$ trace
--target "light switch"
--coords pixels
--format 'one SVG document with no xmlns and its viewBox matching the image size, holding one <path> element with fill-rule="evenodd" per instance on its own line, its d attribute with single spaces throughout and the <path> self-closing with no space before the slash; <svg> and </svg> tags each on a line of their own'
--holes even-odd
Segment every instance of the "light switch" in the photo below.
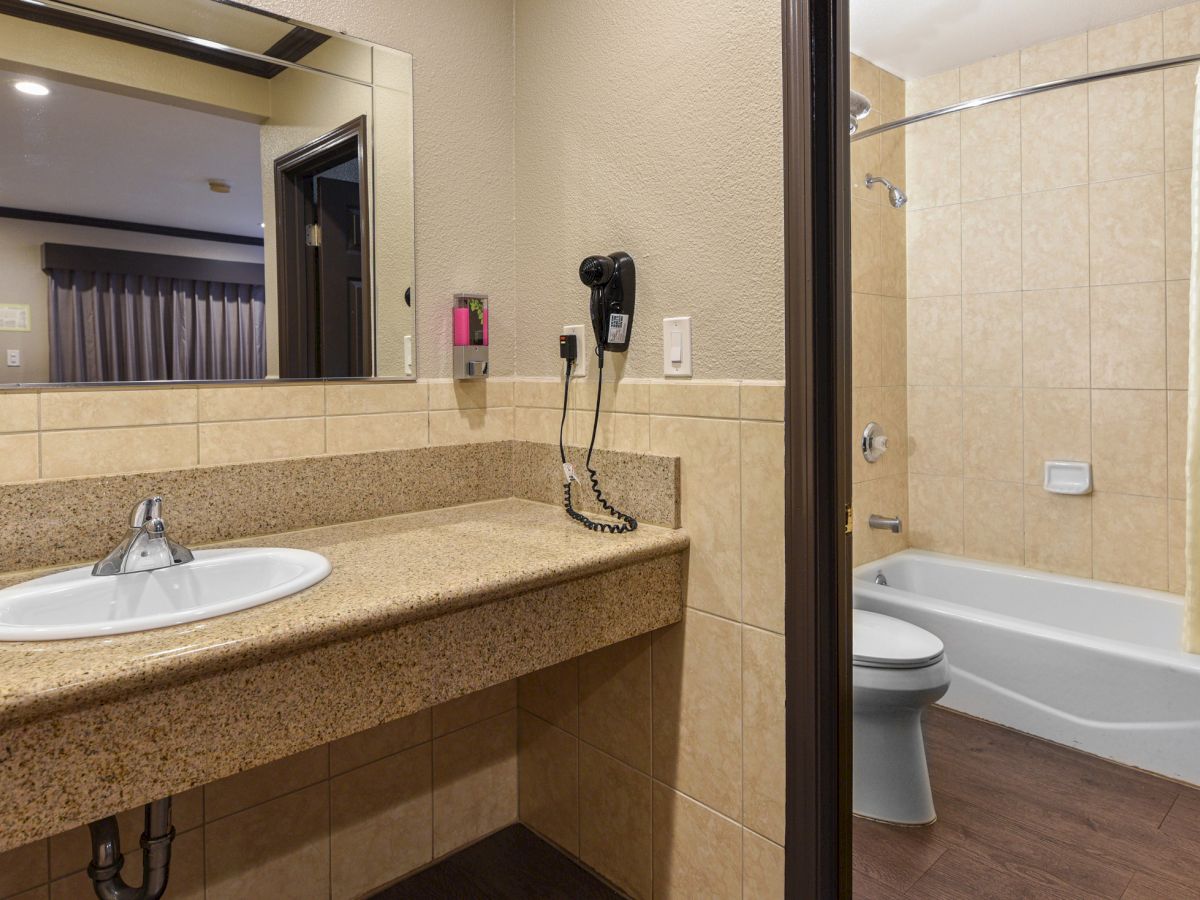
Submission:
<svg viewBox="0 0 1200 900">
<path fill-rule="evenodd" d="M 20 349 L 9 349 L 6 354 L 7 362 L 7 366 L 12 367 L 19 367 L 21 364 L 20 353 Z"/>
<path fill-rule="evenodd" d="M 663 367 L 664 375 L 669 376 L 690 377 L 692 371 L 691 317 L 675 317 L 663 319 Z"/>
</svg>

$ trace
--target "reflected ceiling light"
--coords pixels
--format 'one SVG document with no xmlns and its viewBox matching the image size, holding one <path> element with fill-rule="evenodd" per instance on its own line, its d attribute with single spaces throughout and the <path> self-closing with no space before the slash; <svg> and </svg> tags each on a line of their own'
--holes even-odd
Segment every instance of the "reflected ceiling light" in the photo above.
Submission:
<svg viewBox="0 0 1200 900">
<path fill-rule="evenodd" d="M 211 192 L 222 194 L 228 194 L 231 190 L 231 186 L 229 182 L 219 179 L 210 179 L 208 182 L 208 186 Z"/>
<path fill-rule="evenodd" d="M 25 94 L 33 96 L 47 96 L 50 92 L 49 88 L 40 83 L 31 81 L 19 81 L 14 84 L 14 88 L 18 91 Z"/>
<path fill-rule="evenodd" d="M 260 224 L 260 228 L 265 229 L 265 222 L 261 222 Z"/>
</svg>

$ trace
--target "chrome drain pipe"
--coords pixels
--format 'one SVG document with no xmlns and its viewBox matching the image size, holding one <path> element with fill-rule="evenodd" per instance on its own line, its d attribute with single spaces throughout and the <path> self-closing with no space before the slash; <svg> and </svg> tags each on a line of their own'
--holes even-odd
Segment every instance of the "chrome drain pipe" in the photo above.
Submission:
<svg viewBox="0 0 1200 900">
<path fill-rule="evenodd" d="M 99 900 L 159 900 L 167 889 L 171 844 L 175 835 L 171 822 L 171 797 L 149 803 L 145 807 L 145 827 L 140 839 L 143 861 L 143 874 L 142 885 L 136 888 L 126 885 L 119 874 L 125 861 L 120 850 L 119 826 L 116 816 L 110 816 L 89 824 L 92 844 L 92 860 L 87 870 Z"/>
</svg>

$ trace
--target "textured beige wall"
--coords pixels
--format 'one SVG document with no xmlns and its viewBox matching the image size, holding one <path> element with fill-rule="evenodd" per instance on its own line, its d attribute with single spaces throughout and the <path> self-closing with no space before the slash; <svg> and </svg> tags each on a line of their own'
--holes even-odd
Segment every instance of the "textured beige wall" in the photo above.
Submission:
<svg viewBox="0 0 1200 900">
<path fill-rule="evenodd" d="M 520 0 L 516 4 L 517 320 L 516 373 L 551 376 L 560 370 L 555 341 L 563 324 L 587 323 L 587 294 L 577 277 L 578 263 L 590 253 L 631 252 L 639 268 L 634 342 L 622 367 L 625 375 L 661 377 L 661 319 L 666 316 L 693 315 L 694 374 L 698 378 L 782 378 L 783 358 L 780 14 L 770 3 L 606 0 L 584 4 Z"/>
<path fill-rule="evenodd" d="M 1195 66 L 1064 89 L 929 121 L 908 129 L 908 341 L 911 539 L 915 546 L 1158 589 L 1183 590 L 1184 477 L 1188 334 L 1189 212 Z M 908 83 L 909 114 L 1027 84 L 1133 63 L 1200 52 L 1200 4 L 1191 4 Z M 1082 497 L 1051 495 L 1040 487 L 1044 459 L 1091 460 L 1096 493 Z"/>
</svg>

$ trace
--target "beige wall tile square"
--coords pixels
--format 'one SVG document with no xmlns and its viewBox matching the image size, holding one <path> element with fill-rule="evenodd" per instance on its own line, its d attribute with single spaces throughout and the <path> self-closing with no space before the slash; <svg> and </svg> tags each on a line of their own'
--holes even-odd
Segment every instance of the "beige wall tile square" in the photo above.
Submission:
<svg viewBox="0 0 1200 900">
<path fill-rule="evenodd" d="M 430 711 L 426 709 L 332 742 L 328 745 L 330 774 L 335 776 L 431 740 L 431 720 Z"/>
<path fill-rule="evenodd" d="M 1166 276 L 1168 280 L 1189 279 L 1191 266 L 1191 169 L 1169 171 L 1165 176 L 1165 256 Z"/>
<path fill-rule="evenodd" d="M 15 432 L 30 432 L 37 431 L 39 427 L 39 395 L 35 393 L 7 392 L 0 393 L 0 433 Z"/>
<path fill-rule="evenodd" d="M 785 832 L 785 791 L 786 773 L 785 750 L 785 653 L 783 636 L 744 627 L 743 634 L 742 682 L 744 727 L 743 798 L 742 824 L 776 841 L 783 841 Z"/>
<path fill-rule="evenodd" d="M 1012 482 L 984 481 L 968 478 L 964 482 L 964 552 L 967 557 L 1022 566 L 1024 559 L 1023 490 L 1021 484 Z"/>
<path fill-rule="evenodd" d="M 47 841 L 42 840 L 0 853 L 0 896 L 9 896 L 43 884 L 47 881 L 48 863 Z M 81 861 L 86 864 L 87 856 Z"/>
<path fill-rule="evenodd" d="M 894 476 L 903 476 L 907 471 L 908 443 L 908 433 L 907 390 L 904 386 L 882 388 L 882 401 L 878 419 L 889 439 L 887 451 L 872 467 L 875 471 L 876 477 L 882 478 Z"/>
<path fill-rule="evenodd" d="M 649 416 L 642 414 L 633 414 L 602 412 L 597 429 L 595 447 L 603 449 L 611 449 L 632 452 L 646 452 L 650 450 L 650 439 Z M 591 437 L 594 420 L 594 407 L 590 410 L 577 410 L 573 412 L 574 432 L 568 434 L 568 442 L 583 446 L 587 445 Z M 555 417 L 555 432 L 549 442 L 556 443 L 558 421 Z M 566 427 L 572 427 L 570 418 Z"/>
<path fill-rule="evenodd" d="M 741 617 L 741 555 L 740 422 L 733 420 L 685 418 L 653 416 L 651 420 L 651 449 L 656 453 L 679 456 L 681 460 L 681 519 L 691 538 L 687 605 L 736 619 Z"/>
<path fill-rule="evenodd" d="M 960 99 L 959 69 L 952 69 L 941 73 L 917 79 L 910 79 L 905 82 L 906 100 L 906 115 L 912 115 L 954 104 Z"/>
<path fill-rule="evenodd" d="M 328 749 L 326 744 L 307 750 L 205 785 L 204 790 L 205 819 L 210 822 L 302 788 L 326 780 L 329 776 Z"/>
<path fill-rule="evenodd" d="M 893 386 L 907 384 L 907 301 L 902 298 L 885 297 L 881 299 L 881 344 L 882 348 L 881 371 L 882 384 Z"/>
<path fill-rule="evenodd" d="M 635 898 L 651 898 L 653 887 L 652 782 L 648 776 L 582 743 L 579 748 L 580 810 L 580 857 L 584 863 Z"/>
<path fill-rule="evenodd" d="M 272 383 L 252 386 L 236 386 L 228 385 L 198 388 L 198 420 L 204 422 L 314 417 L 326 414 L 325 386 L 319 383 L 303 384 Z"/>
<path fill-rule="evenodd" d="M 1091 30 L 1087 33 L 1089 71 L 1098 71 L 1162 59 L 1163 49 L 1163 13 L 1156 12 L 1138 18 Z"/>
<path fill-rule="evenodd" d="M 960 116 L 955 113 L 907 126 L 905 131 L 906 187 L 910 196 L 908 211 L 957 204 L 960 200 L 961 147 Z"/>
<path fill-rule="evenodd" d="M 1164 137 L 1166 170 L 1191 168 L 1193 122 L 1195 102 L 1195 85 L 1198 68 L 1195 64 L 1163 70 L 1164 92 Z"/>
<path fill-rule="evenodd" d="M 1167 496 L 1167 478 L 1166 391 L 1116 390 L 1092 390 L 1092 444 L 1093 476 L 1096 491 L 1138 494 L 1160 497 Z"/>
<path fill-rule="evenodd" d="M 432 797 L 430 744 L 423 744 L 332 779 L 329 785 L 331 810 L 330 828 L 331 897 L 335 900 L 350 900 L 391 882 L 432 859 Z"/>
<path fill-rule="evenodd" d="M 1163 281 L 1165 270 L 1165 216 L 1164 177 L 1160 174 L 1090 185 L 1091 284 L 1096 285 L 1154 281 Z"/>
<path fill-rule="evenodd" d="M 963 470 L 963 392 L 957 387 L 931 387 L 913 386 L 908 389 L 908 445 L 909 449 L 908 472 L 930 475 L 961 475 Z"/>
<path fill-rule="evenodd" d="M 299 419 L 268 419 L 253 421 L 202 423 L 199 427 L 199 463 L 205 466 L 318 455 L 325 452 L 325 420 L 321 418 Z"/>
<path fill-rule="evenodd" d="M 1022 475 L 1022 393 L 1019 388 L 965 388 L 962 399 L 962 421 L 963 473 L 968 478 L 980 478 L 998 481 L 1020 482 Z"/>
<path fill-rule="evenodd" d="M 432 735 L 437 737 L 516 708 L 518 688 L 515 678 L 437 705 L 432 708 Z"/>
<path fill-rule="evenodd" d="M 557 444 L 561 428 L 567 444 L 578 443 L 576 414 L 574 410 L 569 411 L 564 425 L 562 418 L 562 411 L 543 408 L 515 407 L 513 411 L 513 438 L 520 441 L 547 442 Z M 588 429 L 589 436 L 591 423 L 589 416 Z"/>
<path fill-rule="evenodd" d="M 852 432 L 859 435 L 871 421 L 879 421 L 883 414 L 883 388 L 857 388 L 852 391 Z M 879 468 L 867 463 L 861 453 L 852 454 L 852 478 L 854 483 L 879 477 Z"/>
<path fill-rule="evenodd" d="M 954 385 L 962 383 L 962 298 L 957 295 L 911 299 L 907 301 L 908 322 L 907 347 L 909 385 Z"/>
<path fill-rule="evenodd" d="M 959 71 L 960 87 L 960 99 L 967 100 L 991 95 L 1014 89 L 1020 86 L 1020 55 L 1017 51 L 1008 54 L 992 57 L 960 67 Z"/>
<path fill-rule="evenodd" d="M 879 93 L 881 70 L 868 60 L 856 54 L 851 53 L 850 58 L 850 81 L 852 89 L 863 94 L 872 100 L 872 107 L 870 113 L 860 121 L 860 129 L 865 130 L 881 123 L 882 117 L 875 100 Z"/>
<path fill-rule="evenodd" d="M 1026 485 L 1024 496 L 1025 532 L 1025 566 L 1053 572 L 1087 578 L 1092 577 L 1092 497 L 1057 495 L 1045 492 L 1041 486 Z"/>
<path fill-rule="evenodd" d="M 1165 286 L 1166 310 L 1166 334 L 1167 386 L 1171 389 L 1187 390 L 1188 384 L 1189 362 L 1189 283 L 1185 281 L 1168 281 Z"/>
<path fill-rule="evenodd" d="M 677 381 L 673 382 L 654 382 L 649 385 L 649 410 L 654 416 L 696 416 L 735 419 L 739 417 L 739 384 L 730 382 Z M 588 401 L 590 409 L 594 409 L 594 399 Z"/>
<path fill-rule="evenodd" d="M 1037 45 L 1020 51 L 1021 77 L 1022 86 L 1038 84 L 1082 74 L 1088 71 L 1088 35 L 1078 34 L 1061 39 Z"/>
<path fill-rule="evenodd" d="M 1097 579 L 1159 590 L 1167 590 L 1169 578 L 1168 551 L 1168 508 L 1166 499 L 1106 493 L 1097 491 L 1092 503 L 1094 552 L 1093 577 Z"/>
<path fill-rule="evenodd" d="M 882 276 L 883 256 L 881 221 L 882 210 L 879 203 L 853 199 L 851 206 L 851 282 L 853 291 L 877 295 L 882 292 Z"/>
<path fill-rule="evenodd" d="M 1019 292 L 1004 293 L 966 294 L 962 297 L 962 379 L 964 385 L 979 386 L 1019 386 L 1022 382 L 1022 298 Z"/>
<path fill-rule="evenodd" d="M 882 269 L 882 292 L 886 297 L 903 298 L 907 296 L 907 213 L 903 210 L 897 210 L 887 207 L 883 211 L 888 214 L 881 217 Z M 904 172 L 903 153 L 895 164 L 884 163 L 888 171 Z"/>
<path fill-rule="evenodd" d="M 653 762 L 653 739 L 651 659 L 652 655 L 650 635 L 643 635 L 590 653 L 579 659 L 579 733 L 583 740 L 640 771 L 651 774 Z"/>
<path fill-rule="evenodd" d="M 197 466 L 197 425 L 170 425 L 139 428 L 105 429 L 78 431 L 44 432 L 41 437 L 41 477 L 52 478 L 151 471 Z"/>
<path fill-rule="evenodd" d="M 876 135 L 851 143 L 851 158 L 850 162 L 851 182 L 851 196 L 853 200 L 879 207 L 884 201 L 884 193 L 866 185 L 866 179 L 869 174 L 880 174 L 881 154 L 881 135 Z M 863 119 L 859 126 L 859 130 L 866 130 Z M 873 106 L 872 113 L 868 118 L 878 117 Z"/>
<path fill-rule="evenodd" d="M 1165 286 L 1161 282 L 1091 288 L 1091 383 L 1094 388 L 1164 388 L 1166 383 L 1166 315 Z"/>
<path fill-rule="evenodd" d="M 579 780 L 579 739 L 527 712 L 521 711 L 519 722 L 519 820 L 573 855 L 579 854 L 580 787 Z"/>
<path fill-rule="evenodd" d="M 57 430 L 193 423 L 197 420 L 197 397 L 195 388 L 136 389 L 107 390 L 46 391 L 41 394 L 41 430 Z"/>
<path fill-rule="evenodd" d="M 575 735 L 579 735 L 579 710 L 580 698 L 579 675 L 580 658 L 572 658 L 561 663 L 521 676 L 518 680 L 518 700 L 520 709 L 529 711 L 559 728 Z"/>
<path fill-rule="evenodd" d="M 564 389 L 561 377 L 553 379 L 541 378 L 524 378 L 513 382 L 515 407 L 562 409 Z M 579 382 L 573 379 L 574 387 L 579 388 Z M 575 408 L 575 403 L 571 401 L 571 408 Z"/>
<path fill-rule="evenodd" d="M 1040 485 L 1044 482 L 1044 463 L 1049 460 L 1091 461 L 1091 393 L 1085 389 L 1049 389 L 1027 388 L 1023 392 L 1024 479 L 1026 483 Z"/>
<path fill-rule="evenodd" d="M 1090 304 L 1088 288 L 1028 291 L 1023 294 L 1023 381 L 1024 387 L 1088 387 L 1090 383 Z"/>
<path fill-rule="evenodd" d="M 1188 391 L 1183 391 L 1167 391 L 1168 472 L 1168 496 L 1175 499 L 1186 499 L 1186 470 L 1188 414 Z"/>
<path fill-rule="evenodd" d="M 479 380 L 458 380 L 442 379 L 428 381 L 429 405 L 430 410 L 457 410 L 510 407 L 514 405 L 514 382 L 506 379 L 490 378 Z"/>
<path fill-rule="evenodd" d="M 1164 167 L 1164 100 L 1162 72 L 1151 72 L 1094 83 L 1088 86 L 1090 176 L 1091 181 L 1102 181 L 1161 172 Z"/>
<path fill-rule="evenodd" d="M 784 426 L 780 423 L 743 422 L 741 426 L 742 556 L 741 574 L 743 621 L 777 632 L 783 632 L 784 558 L 784 497 L 779 488 L 784 475 Z"/>
<path fill-rule="evenodd" d="M 740 816 L 742 805 L 742 765 L 741 626 L 700 612 L 689 610 L 683 622 L 655 633 L 653 640 L 653 777 L 730 816 Z"/>
<path fill-rule="evenodd" d="M 1173 58 L 1200 52 L 1200 3 L 1192 2 L 1163 11 L 1164 58 Z"/>
<path fill-rule="evenodd" d="M 704 408 L 704 401 L 708 399 L 720 405 L 721 413 L 702 412 L 696 415 L 724 415 L 729 408 L 729 399 L 721 388 L 727 386 L 727 382 L 683 381 L 654 381 L 616 378 L 605 380 L 600 407 L 602 412 L 645 414 L 651 412 L 651 393 L 655 384 L 661 389 L 680 392 L 661 395 L 657 401 L 668 409 Z M 574 408 L 590 412 L 596 408 L 596 390 L 595 369 L 588 378 L 580 381 L 572 392 Z M 677 415 L 694 414 L 683 412 L 668 412 Z M 716 392 L 708 392 L 711 387 Z"/>
<path fill-rule="evenodd" d="M 1035 290 L 1089 285 L 1089 188 L 1083 185 L 1024 195 L 1023 200 L 1022 257 L 1023 286 L 1025 290 Z"/>
<path fill-rule="evenodd" d="M 962 204 L 962 281 L 964 294 L 1021 290 L 1021 266 L 1022 198 L 1018 195 Z"/>
<path fill-rule="evenodd" d="M 39 436 L 35 433 L 27 434 L 0 434 L 0 483 L 36 480 L 39 474 Z"/>
<path fill-rule="evenodd" d="M 1186 502 L 1182 500 L 1168 500 L 1168 537 L 1169 591 L 1180 594 L 1186 591 L 1187 581 L 1185 551 L 1186 545 Z"/>
<path fill-rule="evenodd" d="M 420 447 L 428 444 L 428 412 L 410 412 L 406 413 L 387 413 L 330 417 L 326 421 L 326 452 L 333 454 L 346 454 Z"/>
<path fill-rule="evenodd" d="M 901 78 L 883 70 L 880 70 L 879 101 L 878 107 L 885 123 L 901 119 L 906 115 L 905 82 Z"/>
<path fill-rule="evenodd" d="M 740 900 L 742 889 L 741 827 L 734 821 L 657 782 L 653 787 L 653 897 L 668 900 L 703 897 L 709 900 Z"/>
<path fill-rule="evenodd" d="M 426 411 L 428 407 L 429 388 L 427 383 L 417 382 L 367 382 L 353 383 L 331 382 L 325 385 L 325 395 L 326 411 L 328 415 L 357 415 L 375 413 L 396 413 Z"/>
<path fill-rule="evenodd" d="M 916 548 L 961 555 L 963 551 L 963 479 L 957 476 L 932 476 L 913 473 L 909 475 L 909 543 Z"/>
<path fill-rule="evenodd" d="M 514 415 L 512 407 L 491 407 L 487 408 L 466 408 L 459 410 L 434 410 L 429 413 L 430 445 L 439 445 L 510 440 L 514 431 Z"/>
<path fill-rule="evenodd" d="M 857 566 L 905 549 L 909 545 L 908 532 L 911 524 L 908 513 L 908 481 L 906 476 L 892 476 L 869 481 L 853 486 L 853 505 L 856 512 L 856 520 L 853 538 L 853 564 Z M 898 534 L 868 528 L 867 519 L 873 513 L 890 516 L 899 516 L 903 524 L 903 531 Z"/>
<path fill-rule="evenodd" d="M 330 875 L 329 788 L 324 782 L 207 824 L 204 830 L 205 858 L 205 897 L 209 900 L 242 900 L 249 897 L 287 897 L 291 900 L 328 900 L 330 893 Z"/>
<path fill-rule="evenodd" d="M 36 888 L 12 896 L 9 900 L 52 900 L 50 892 L 51 890 L 51 885 L 43 885 Z M 87 883 L 90 885 L 90 878 Z M 86 873 L 82 877 L 86 878 Z M 57 900 L 57 898 L 52 899 Z"/>
<path fill-rule="evenodd" d="M 882 366 L 882 340 L 881 297 L 857 293 L 852 295 L 852 382 L 855 387 L 881 386 Z"/>
<path fill-rule="evenodd" d="M 961 200 L 966 202 L 1019 194 L 1022 189 L 1022 155 L 1021 106 L 1019 101 L 1008 101 L 962 112 L 961 117 Z"/>
<path fill-rule="evenodd" d="M 742 382 L 740 386 L 740 414 L 742 419 L 782 422 L 784 418 L 785 386 L 784 382 Z"/>
<path fill-rule="evenodd" d="M 779 900 L 784 897 L 784 848 L 745 828 L 743 832 L 743 900 Z"/>
<path fill-rule="evenodd" d="M 908 236 L 908 298 L 917 298 L 956 295 L 961 292 L 961 222 L 959 205 L 926 209 L 912 209 L 905 213 Z"/>
<path fill-rule="evenodd" d="M 517 711 L 510 711 L 435 739 L 433 743 L 433 786 L 434 856 L 440 856 L 509 824 L 517 819 L 518 803 L 517 742 Z"/>
<path fill-rule="evenodd" d="M 1037 192 L 1087 183 L 1089 170 L 1089 109 L 1087 86 L 1075 86 L 1024 97 L 1019 101 L 1021 109 L 1022 187 L 1024 192 Z"/>
</svg>

